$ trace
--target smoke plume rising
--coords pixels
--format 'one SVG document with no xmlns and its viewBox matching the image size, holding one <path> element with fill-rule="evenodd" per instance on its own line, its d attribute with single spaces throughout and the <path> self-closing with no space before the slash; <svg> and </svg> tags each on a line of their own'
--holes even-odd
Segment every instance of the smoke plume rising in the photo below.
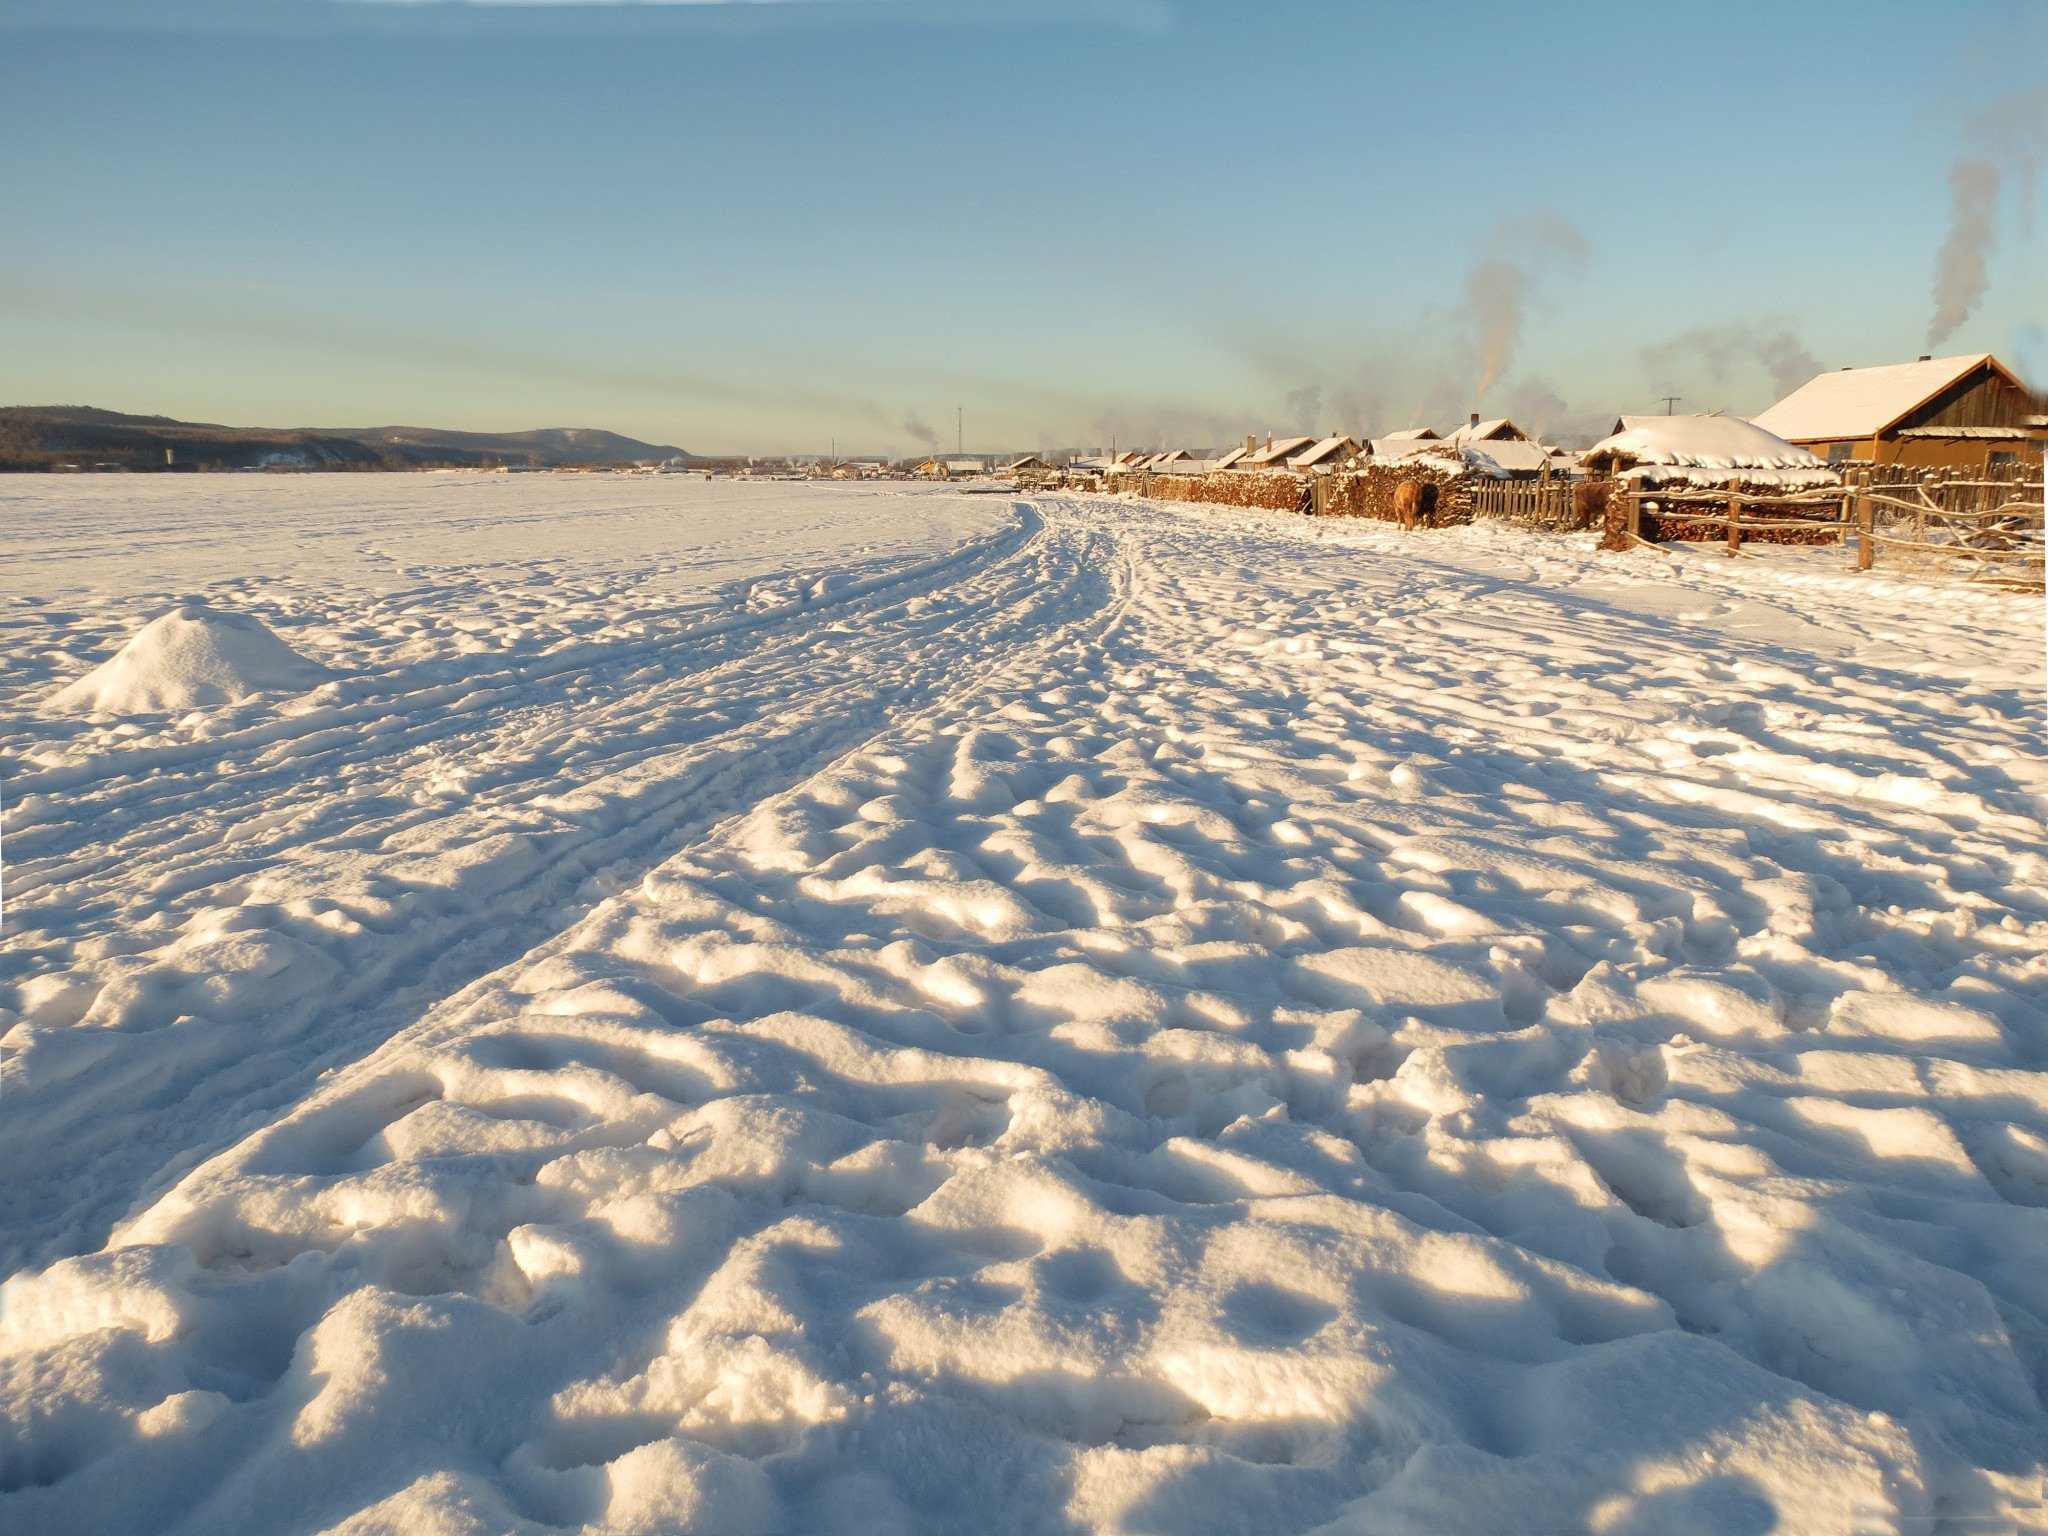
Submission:
<svg viewBox="0 0 2048 1536">
<path fill-rule="evenodd" d="M 1950 167 L 1951 221 L 1949 234 L 1937 255 L 1933 288 L 1934 311 L 1926 337 L 1930 347 L 1940 344 L 1966 320 L 1986 292 L 1989 282 L 1987 258 L 1996 245 L 2000 182 L 1999 170 L 1985 161 L 1958 161 Z"/>
<path fill-rule="evenodd" d="M 1727 381 L 1741 364 L 1756 363 L 1770 375 L 1778 398 L 1784 397 L 1823 371 L 1822 365 L 1786 326 L 1767 327 L 1736 323 L 1718 327 L 1694 330 L 1665 343 L 1644 349 L 1641 356 L 1648 371 L 1660 381 L 1658 388 L 1675 387 L 1693 370 L 1703 368 L 1707 377 L 1717 384 Z"/>
<path fill-rule="evenodd" d="M 1525 320 L 1528 301 L 1539 278 L 1560 259 L 1575 265 L 1586 257 L 1589 245 L 1580 231 L 1559 213 L 1546 208 L 1499 224 L 1488 241 L 1487 253 L 1471 267 L 1467 281 L 1468 305 L 1478 328 L 1481 358 L 1479 378 L 1473 399 L 1481 400 L 1506 372 Z"/>
<path fill-rule="evenodd" d="M 1969 318 L 1990 287 L 1989 258 L 1997 247 L 2001 207 L 2008 189 L 2012 193 L 2018 237 L 2024 245 L 2033 239 L 2035 185 L 2040 162 L 2048 150 L 2048 81 L 2005 94 L 1969 120 L 1966 135 L 1978 151 L 1973 158 L 1958 158 L 1950 167 L 1951 212 L 1948 234 L 1936 257 L 1932 295 L 1934 306 L 1926 338 L 1930 347 L 1945 341 Z"/>
<path fill-rule="evenodd" d="M 907 415 L 902 425 L 903 431 L 914 439 L 923 444 L 927 451 L 936 451 L 939 443 L 938 435 L 917 417 L 915 412 Z"/>
</svg>

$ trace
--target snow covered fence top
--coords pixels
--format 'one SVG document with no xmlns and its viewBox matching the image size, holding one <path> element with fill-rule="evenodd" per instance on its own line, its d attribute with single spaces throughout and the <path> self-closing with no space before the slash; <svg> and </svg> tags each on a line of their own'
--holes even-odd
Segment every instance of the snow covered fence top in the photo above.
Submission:
<svg viewBox="0 0 2048 1536">
<path fill-rule="evenodd" d="M 1646 485 L 1687 484 L 1706 486 L 1747 485 L 1793 490 L 1840 484 L 1840 477 L 1819 456 L 1741 418 L 1718 415 L 1622 416 L 1617 432 L 1595 445 L 1581 461 L 1590 473 L 1609 474 Z"/>
</svg>

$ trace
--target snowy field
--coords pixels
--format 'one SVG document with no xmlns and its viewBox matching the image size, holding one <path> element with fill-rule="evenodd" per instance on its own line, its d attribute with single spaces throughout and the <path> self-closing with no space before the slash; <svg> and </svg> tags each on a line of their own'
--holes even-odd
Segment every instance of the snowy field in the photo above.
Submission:
<svg viewBox="0 0 2048 1536">
<path fill-rule="evenodd" d="M 2041 599 L 1845 574 L 1834 550 L 1622 555 L 1491 527 L 1412 535 L 1218 508 L 650 478 L 343 476 L 0 479 L 6 887 L 0 1104 L 0 1526 L 13 1533 L 866 1533 L 1780 1536 L 2040 1530 L 2048 1410 L 2048 860 Z"/>
</svg>

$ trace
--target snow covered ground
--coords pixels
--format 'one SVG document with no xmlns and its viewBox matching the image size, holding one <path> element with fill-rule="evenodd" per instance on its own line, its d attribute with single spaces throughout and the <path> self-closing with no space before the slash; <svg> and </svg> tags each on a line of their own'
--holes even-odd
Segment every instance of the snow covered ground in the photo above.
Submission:
<svg viewBox="0 0 2048 1536">
<path fill-rule="evenodd" d="M 1831 551 L 1623 556 L 1491 527 L 1413 535 L 1211 508 L 662 479 L 341 477 L 12 481 L 0 487 L 8 592 L 5 1035 L 0 1514 L 10 1532 L 720 1532 L 1920 1533 L 2038 1528 L 2048 1433 L 2048 899 L 2040 599 L 1847 575 Z M 150 717 L 58 713 L 46 703 L 166 610 L 183 615 L 122 665 L 183 655 L 221 615 L 257 618 L 329 680 Z"/>
</svg>

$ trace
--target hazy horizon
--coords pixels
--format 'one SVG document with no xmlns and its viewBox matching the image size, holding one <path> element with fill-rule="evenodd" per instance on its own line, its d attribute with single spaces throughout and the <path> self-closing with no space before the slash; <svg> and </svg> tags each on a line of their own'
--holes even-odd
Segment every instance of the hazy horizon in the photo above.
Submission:
<svg viewBox="0 0 2048 1536">
<path fill-rule="evenodd" d="M 1228 442 L 1254 431 L 1370 432 L 1500 413 L 1556 436 L 1584 435 L 1624 412 L 1762 408 L 1815 370 L 1983 350 L 2048 383 L 2048 306 L 2032 200 L 2048 129 L 2048 17 L 2025 6 L 1722 8 L 1709 21 L 1603 5 L 1558 20 L 1491 4 L 1429 14 L 1337 5 L 867 3 L 474 6 L 215 0 L 158 5 L 0 0 L 0 115 L 14 147 L 0 178 L 17 217 L 0 238 L 0 397 L 259 427 L 370 420 L 484 432 L 593 426 L 706 454 L 910 454 L 924 447 L 993 449 Z"/>
</svg>

